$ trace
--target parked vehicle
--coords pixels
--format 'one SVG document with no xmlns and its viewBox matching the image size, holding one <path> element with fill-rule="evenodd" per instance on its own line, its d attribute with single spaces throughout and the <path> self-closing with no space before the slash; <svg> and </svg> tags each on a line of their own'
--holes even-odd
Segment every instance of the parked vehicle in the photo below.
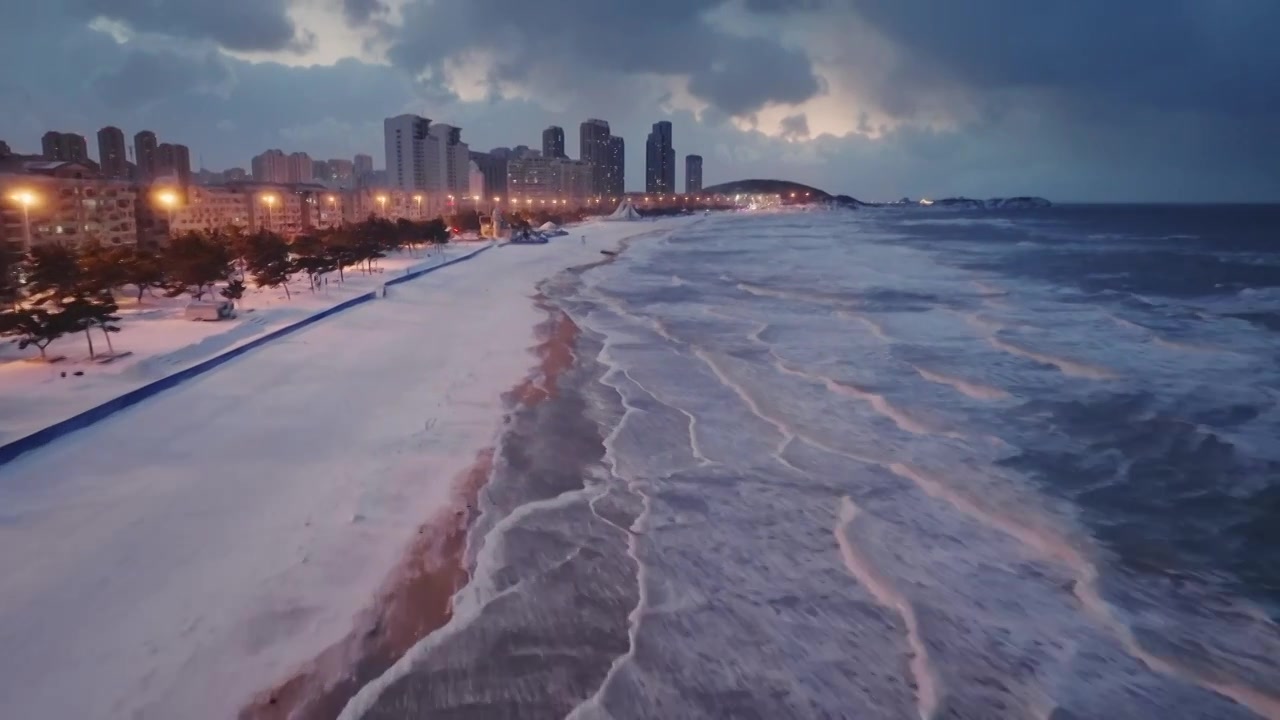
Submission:
<svg viewBox="0 0 1280 720">
<path fill-rule="evenodd" d="M 186 305 L 184 314 L 187 319 L 195 321 L 217 321 L 235 318 L 234 303 L 227 300 L 209 302 L 193 302 Z"/>
</svg>

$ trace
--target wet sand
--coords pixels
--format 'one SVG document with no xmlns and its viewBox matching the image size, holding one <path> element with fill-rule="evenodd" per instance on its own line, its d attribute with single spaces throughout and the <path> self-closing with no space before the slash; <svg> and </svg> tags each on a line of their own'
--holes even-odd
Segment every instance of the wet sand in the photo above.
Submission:
<svg viewBox="0 0 1280 720">
<path fill-rule="evenodd" d="M 258 694 L 240 714 L 240 720 L 322 720 L 336 717 L 360 688 L 386 671 L 417 642 L 450 621 L 453 595 L 468 582 L 467 537 L 477 517 L 478 496 L 493 472 L 494 450 L 481 451 L 472 467 L 455 481 L 458 502 L 423 525 L 403 560 L 369 610 L 358 619 L 352 632 L 287 680 Z M 536 331 L 540 342 L 533 350 L 541 360 L 533 373 L 503 397 L 509 412 L 532 407 L 556 396 L 558 378 L 573 365 L 578 329 L 565 313 L 551 307 L 540 294 L 534 302 L 550 316 Z"/>
</svg>

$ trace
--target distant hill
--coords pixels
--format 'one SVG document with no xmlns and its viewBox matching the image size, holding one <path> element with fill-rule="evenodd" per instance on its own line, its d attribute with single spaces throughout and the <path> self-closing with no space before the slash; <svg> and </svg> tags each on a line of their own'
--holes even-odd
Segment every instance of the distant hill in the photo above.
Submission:
<svg viewBox="0 0 1280 720">
<path fill-rule="evenodd" d="M 830 200 L 834 197 L 821 189 L 790 181 L 769 179 L 746 179 L 703 188 L 704 193 L 728 195 L 739 194 L 777 194 L 785 198 L 790 198 L 791 193 L 795 193 L 798 198 L 803 197 L 805 193 L 809 193 L 809 199 L 819 201 Z"/>
<path fill-rule="evenodd" d="M 1040 208 L 1052 206 L 1051 202 L 1041 197 L 1019 197 L 980 199 L 955 197 L 919 202 L 905 198 L 895 203 L 867 203 L 847 195 L 832 195 L 818 188 L 790 181 L 771 179 L 745 179 L 703 188 L 704 193 L 727 195 L 742 194 L 778 194 L 786 202 L 791 199 L 793 192 L 797 202 L 825 202 L 848 208 L 907 205 L 924 207 L 984 209 Z"/>
</svg>

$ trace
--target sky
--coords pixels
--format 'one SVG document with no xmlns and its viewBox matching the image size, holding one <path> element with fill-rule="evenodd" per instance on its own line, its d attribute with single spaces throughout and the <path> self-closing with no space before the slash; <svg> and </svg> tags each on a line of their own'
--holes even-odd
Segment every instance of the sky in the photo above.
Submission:
<svg viewBox="0 0 1280 720">
<path fill-rule="evenodd" d="M 381 120 L 407 111 L 460 127 L 473 149 L 539 144 L 543 127 L 564 126 L 570 156 L 578 155 L 578 124 L 586 118 L 604 118 L 627 143 L 627 188 L 643 189 L 644 139 L 654 121 L 672 121 L 677 155 L 701 154 L 706 184 L 752 177 L 786 178 L 871 201 L 911 197 L 1039 195 L 1060 201 L 1280 201 L 1280 3 L 1275 0 L 987 0 L 963 4 L 944 0 L 192 0 L 5 0 L 6 39 L 0 46 L 0 137 L 18 151 L 38 151 L 40 135 L 48 128 L 85 134 L 96 158 L 96 129 L 110 123 L 131 134 L 144 128 L 191 147 L 193 161 L 213 170 L 248 166 L 251 156 L 271 147 L 326 158 L 368 153 L 383 167 Z"/>
</svg>

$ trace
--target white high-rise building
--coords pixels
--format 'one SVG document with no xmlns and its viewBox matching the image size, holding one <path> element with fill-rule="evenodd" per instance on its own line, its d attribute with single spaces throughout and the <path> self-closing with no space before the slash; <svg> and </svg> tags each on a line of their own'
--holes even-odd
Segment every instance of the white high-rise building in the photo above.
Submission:
<svg viewBox="0 0 1280 720">
<path fill-rule="evenodd" d="M 384 119 L 384 139 L 386 159 L 387 185 L 394 188 L 424 191 L 443 189 L 441 181 L 443 161 L 440 140 L 432 131 L 431 120 L 411 113 Z"/>
<path fill-rule="evenodd" d="M 430 188 L 460 197 L 470 195 L 470 159 L 469 146 L 460 140 L 461 128 L 444 124 L 435 124 L 430 127 L 429 132 L 438 142 L 437 148 L 440 174 Z"/>
</svg>

